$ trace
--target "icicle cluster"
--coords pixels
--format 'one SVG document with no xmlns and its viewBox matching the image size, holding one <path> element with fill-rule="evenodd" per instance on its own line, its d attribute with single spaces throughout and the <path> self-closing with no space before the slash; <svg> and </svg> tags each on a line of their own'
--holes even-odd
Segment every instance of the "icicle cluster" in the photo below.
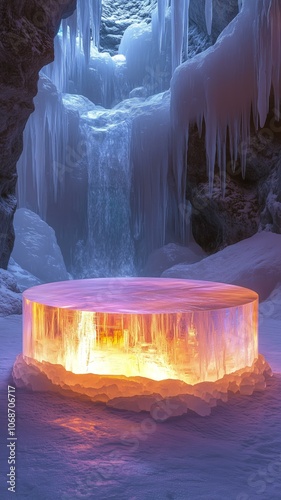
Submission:
<svg viewBox="0 0 281 500">
<path fill-rule="evenodd" d="M 276 107 L 279 111 L 281 91 L 280 69 L 281 57 L 281 6 L 279 0 L 248 0 L 241 5 L 241 11 L 222 33 L 214 46 L 178 67 L 174 74 L 171 84 L 171 111 L 175 150 L 175 169 L 179 185 L 184 177 L 185 163 L 182 159 L 186 157 L 189 125 L 196 123 L 200 132 L 204 121 L 206 130 L 206 149 L 210 186 L 212 191 L 216 161 L 219 167 L 222 185 L 224 190 L 226 171 L 226 150 L 229 145 L 231 162 L 234 170 L 240 152 L 242 170 L 245 174 L 246 162 L 246 155 L 252 116 L 256 128 L 263 126 L 268 113 L 270 92 L 273 86 Z"/>
<path fill-rule="evenodd" d="M 166 19 L 170 8 L 171 24 L 171 37 L 172 59 L 172 71 L 174 71 L 182 62 L 183 55 L 187 59 L 188 53 L 189 19 L 189 14 L 190 0 L 158 0 L 157 8 L 158 22 L 158 31 L 159 47 L 161 52 L 163 41 L 166 35 Z M 210 36 L 212 29 L 213 3 L 213 0 L 205 0 L 205 15 L 207 31 Z"/>
<path fill-rule="evenodd" d="M 55 84 L 60 92 L 78 92 L 82 93 L 82 85 L 89 76 L 87 73 L 89 67 L 92 50 L 97 52 L 99 45 L 102 8 L 102 0 L 77 0 L 77 8 L 72 16 L 62 21 L 61 30 L 55 41 L 55 53 L 56 55 L 54 63 L 44 68 L 44 72 Z"/>
<path fill-rule="evenodd" d="M 100 30 L 102 7 L 102 0 L 78 0 L 77 4 L 77 8 L 73 16 L 63 21 L 62 26 L 64 39 L 67 37 L 68 27 L 70 32 L 70 37 L 73 50 L 73 55 L 75 55 L 76 45 L 76 38 L 79 37 L 79 46 L 83 48 L 84 55 L 87 63 L 89 63 L 91 47 L 91 42 L 97 47 L 99 46 Z"/>
<path fill-rule="evenodd" d="M 68 143 L 68 123 L 65 109 L 63 105 L 61 95 L 56 93 L 56 89 L 47 78 L 43 77 L 39 81 L 39 91 L 34 101 L 36 111 L 28 122 L 24 132 L 24 142 L 25 146 L 17 166 L 19 180 L 18 185 L 18 205 L 21 207 L 31 207 L 46 221 L 46 216 L 48 200 L 48 190 L 52 191 L 54 200 L 57 200 L 59 185 L 65 170 L 59 167 L 66 165 L 66 158 Z"/>
</svg>

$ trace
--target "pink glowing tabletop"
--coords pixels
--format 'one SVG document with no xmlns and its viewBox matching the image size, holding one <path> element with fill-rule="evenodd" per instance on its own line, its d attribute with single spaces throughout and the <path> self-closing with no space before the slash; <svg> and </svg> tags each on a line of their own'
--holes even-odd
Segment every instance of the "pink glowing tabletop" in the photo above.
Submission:
<svg viewBox="0 0 281 500">
<path fill-rule="evenodd" d="M 24 298 L 33 302 L 47 306 L 65 309 L 105 313 L 152 314 L 187 312 L 202 310 L 224 309 L 249 303 L 257 299 L 257 295 L 254 291 L 240 287 L 226 284 L 204 281 L 157 278 L 103 278 L 101 279 L 77 280 L 72 281 L 51 283 L 32 288 L 24 292 Z"/>
</svg>

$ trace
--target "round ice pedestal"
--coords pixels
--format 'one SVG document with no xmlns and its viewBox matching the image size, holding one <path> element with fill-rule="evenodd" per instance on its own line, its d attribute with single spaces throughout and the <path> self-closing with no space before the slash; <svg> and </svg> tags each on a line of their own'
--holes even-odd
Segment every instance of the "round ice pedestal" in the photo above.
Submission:
<svg viewBox="0 0 281 500">
<path fill-rule="evenodd" d="M 29 289 L 23 293 L 23 355 L 41 362 L 63 365 L 66 369 L 75 373 L 89 373 L 109 375 L 141 376 L 156 380 L 179 379 L 191 384 L 206 380 L 213 381 L 246 366 L 250 366 L 258 355 L 258 295 L 253 291 L 235 286 L 211 282 L 154 278 L 117 278 L 81 280 L 46 284 Z"/>
</svg>

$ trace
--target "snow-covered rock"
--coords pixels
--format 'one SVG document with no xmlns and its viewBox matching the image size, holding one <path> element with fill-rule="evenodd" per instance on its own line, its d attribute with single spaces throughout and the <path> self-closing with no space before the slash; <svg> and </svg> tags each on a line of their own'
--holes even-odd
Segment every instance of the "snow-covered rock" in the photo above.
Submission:
<svg viewBox="0 0 281 500">
<path fill-rule="evenodd" d="M 113 2 L 110 0 L 103 0 L 103 5 L 101 27 L 101 36 L 100 43 L 102 50 L 105 50 L 112 54 L 117 53 L 120 42 L 126 28 L 134 22 L 139 22 L 143 21 L 150 22 L 151 13 L 156 4 L 156 0 L 143 0 L 139 2 L 132 0 L 124 2 L 124 0 L 116 0 Z"/>
<path fill-rule="evenodd" d="M 208 257 L 197 263 L 189 265 L 181 264 L 175 266 L 164 272 L 162 276 L 168 278 L 179 278 L 205 280 L 240 285 L 255 290 L 259 295 L 261 301 L 265 300 L 271 293 L 279 282 L 281 284 L 281 235 L 268 232 L 262 232 L 256 234 L 252 237 L 230 246 Z"/>
<path fill-rule="evenodd" d="M 281 320 L 281 281 L 275 288 L 267 299 L 267 300 L 263 302 L 260 306 L 260 312 L 263 318 L 269 318 L 275 320 Z"/>
<path fill-rule="evenodd" d="M 20 292 L 22 292 L 28 288 L 42 284 L 42 281 L 27 271 L 17 264 L 13 258 L 10 258 L 9 264 L 8 267 L 8 271 L 12 274 L 15 279 Z"/>
<path fill-rule="evenodd" d="M 27 209 L 18 209 L 15 215 L 14 224 L 16 236 L 14 249 L 12 255 L 13 259 L 24 269 L 43 282 L 47 282 L 68 280 L 68 275 L 61 251 L 58 245 L 54 230 L 36 214 Z"/>
<path fill-rule="evenodd" d="M 21 314 L 22 310 L 22 304 L 20 291 L 17 285 L 15 278 L 7 270 L 0 269 L 0 316 L 6 316 L 14 314 Z"/>
<path fill-rule="evenodd" d="M 187 247 L 181 246 L 174 243 L 170 243 L 154 251 L 150 254 L 146 263 L 143 270 L 142 275 L 147 276 L 160 276 L 163 272 L 171 267 L 184 262 L 187 264 L 192 264 L 199 261 L 203 259 L 206 255 L 200 247 L 200 246 L 193 242 Z"/>
</svg>

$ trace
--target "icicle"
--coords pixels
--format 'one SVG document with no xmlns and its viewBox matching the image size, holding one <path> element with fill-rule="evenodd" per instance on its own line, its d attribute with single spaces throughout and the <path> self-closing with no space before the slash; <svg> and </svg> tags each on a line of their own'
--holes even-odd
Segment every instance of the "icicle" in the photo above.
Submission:
<svg viewBox="0 0 281 500">
<path fill-rule="evenodd" d="M 89 11 L 90 3 L 84 0 L 84 2 L 79 2 L 78 16 L 79 14 L 78 21 L 78 26 L 80 38 L 83 48 L 85 59 L 86 65 L 88 66 L 90 58 L 91 36 L 90 26 L 91 16 Z"/>
<path fill-rule="evenodd" d="M 190 0 L 185 0 L 184 18 L 185 22 L 184 31 L 183 50 L 185 59 L 187 59 L 188 55 L 189 43 L 189 12 Z"/>
<path fill-rule="evenodd" d="M 238 0 L 238 6 L 240 12 L 243 6 L 244 0 Z"/>
<path fill-rule="evenodd" d="M 87 58 L 90 54 L 90 50 L 91 40 L 93 41 L 94 45 L 98 47 L 99 43 L 99 36 L 101 19 L 102 7 L 102 0 L 78 0 L 77 8 L 78 18 L 78 30 L 82 45 L 83 45 L 85 57 Z"/>
<path fill-rule="evenodd" d="M 180 65 L 182 61 L 183 39 L 185 31 L 185 22 L 184 15 L 186 11 L 186 0 L 171 0 L 171 12 L 172 34 L 172 69 L 173 71 Z"/>
<path fill-rule="evenodd" d="M 90 13 L 91 15 L 91 21 L 92 37 L 95 47 L 99 48 L 100 34 L 101 21 L 102 11 L 102 0 L 92 0 Z"/>
<path fill-rule="evenodd" d="M 205 0 L 205 14 L 207 31 L 210 36 L 212 29 L 212 27 L 213 9 L 212 0 Z"/>
<path fill-rule="evenodd" d="M 168 1 L 166 0 L 157 0 L 158 2 L 158 29 L 159 43 L 159 47 L 160 53 L 162 49 L 163 39 L 165 35 L 165 18 L 166 10 L 168 5 Z"/>
</svg>

